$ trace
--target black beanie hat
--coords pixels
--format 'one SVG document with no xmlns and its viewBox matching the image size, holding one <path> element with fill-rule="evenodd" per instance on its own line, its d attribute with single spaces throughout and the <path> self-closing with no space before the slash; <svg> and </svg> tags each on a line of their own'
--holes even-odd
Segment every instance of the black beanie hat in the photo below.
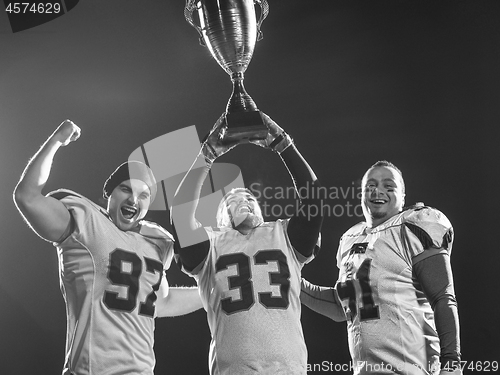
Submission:
<svg viewBox="0 0 500 375">
<path fill-rule="evenodd" d="M 104 183 L 103 192 L 103 197 L 107 199 L 109 198 L 115 188 L 124 181 L 132 179 L 142 180 L 149 187 L 151 195 L 151 202 L 153 202 L 157 191 L 156 181 L 152 171 L 146 164 L 138 161 L 129 161 L 120 165 L 108 178 Z"/>
</svg>

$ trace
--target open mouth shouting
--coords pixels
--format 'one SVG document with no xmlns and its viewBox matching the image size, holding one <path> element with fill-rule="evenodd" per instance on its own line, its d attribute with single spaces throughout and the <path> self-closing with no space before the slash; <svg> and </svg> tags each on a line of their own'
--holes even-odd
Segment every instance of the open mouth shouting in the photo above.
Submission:
<svg viewBox="0 0 500 375">
<path fill-rule="evenodd" d="M 132 206 L 127 206 L 129 205 L 125 206 L 122 206 L 120 210 L 121 213 L 123 217 L 124 218 L 129 221 L 132 221 L 137 214 L 138 213 L 138 209 Z"/>
</svg>

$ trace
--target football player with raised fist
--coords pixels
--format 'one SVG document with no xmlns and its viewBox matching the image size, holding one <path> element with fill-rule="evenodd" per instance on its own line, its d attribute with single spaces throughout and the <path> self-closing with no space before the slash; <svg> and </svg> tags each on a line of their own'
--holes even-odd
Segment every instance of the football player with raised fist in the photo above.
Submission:
<svg viewBox="0 0 500 375">
<path fill-rule="evenodd" d="M 14 191 L 14 200 L 18 209 L 30 227 L 36 234 L 56 247 L 59 260 L 60 287 L 66 304 L 67 326 L 65 357 L 63 375 L 153 374 L 155 359 L 153 348 L 154 340 L 154 321 L 155 317 L 182 315 L 202 307 L 197 288 L 170 288 L 163 272 L 169 267 L 173 254 L 173 239 L 167 231 L 158 225 L 143 219 L 156 193 L 156 182 L 152 171 L 143 163 L 130 161 L 122 164 L 111 174 L 104 184 L 103 195 L 107 200 L 107 210 L 79 194 L 69 190 L 60 189 L 46 195 L 41 194 L 50 175 L 54 158 L 59 149 L 77 140 L 81 133 L 80 128 L 68 119 L 59 125 L 28 163 Z"/>
</svg>

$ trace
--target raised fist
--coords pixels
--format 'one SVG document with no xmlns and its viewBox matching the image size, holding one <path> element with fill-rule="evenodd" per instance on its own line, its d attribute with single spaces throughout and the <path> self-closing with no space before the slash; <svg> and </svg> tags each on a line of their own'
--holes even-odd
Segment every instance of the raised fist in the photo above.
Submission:
<svg viewBox="0 0 500 375">
<path fill-rule="evenodd" d="M 60 142 L 62 146 L 66 146 L 71 142 L 75 141 L 79 138 L 81 133 L 81 129 L 75 124 L 70 120 L 64 120 L 58 127 L 54 132 L 51 137 L 56 140 Z"/>
</svg>

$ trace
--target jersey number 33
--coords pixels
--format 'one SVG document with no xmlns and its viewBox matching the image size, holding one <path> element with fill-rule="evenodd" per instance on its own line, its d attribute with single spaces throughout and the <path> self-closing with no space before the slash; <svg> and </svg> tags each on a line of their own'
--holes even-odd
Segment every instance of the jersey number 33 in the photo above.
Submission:
<svg viewBox="0 0 500 375">
<path fill-rule="evenodd" d="M 228 282 L 229 290 L 238 290 L 241 298 L 236 300 L 230 297 L 221 299 L 221 308 L 227 315 L 243 311 L 248 310 L 255 304 L 254 289 L 254 283 L 252 280 L 252 273 L 257 272 L 257 265 L 267 265 L 273 262 L 277 263 L 277 272 L 266 271 L 268 274 L 269 285 L 279 286 L 280 296 L 273 296 L 271 292 L 257 290 L 258 302 L 266 308 L 275 309 L 287 309 L 289 305 L 290 273 L 286 256 L 281 250 L 276 249 L 258 251 L 252 258 L 244 253 L 233 253 L 220 256 L 216 262 L 215 268 L 217 273 L 226 270 L 231 266 L 236 266 L 237 270 L 237 275 L 228 276 Z M 268 285 L 266 290 L 271 289 Z M 261 286 L 262 289 L 267 286 Z"/>
</svg>

